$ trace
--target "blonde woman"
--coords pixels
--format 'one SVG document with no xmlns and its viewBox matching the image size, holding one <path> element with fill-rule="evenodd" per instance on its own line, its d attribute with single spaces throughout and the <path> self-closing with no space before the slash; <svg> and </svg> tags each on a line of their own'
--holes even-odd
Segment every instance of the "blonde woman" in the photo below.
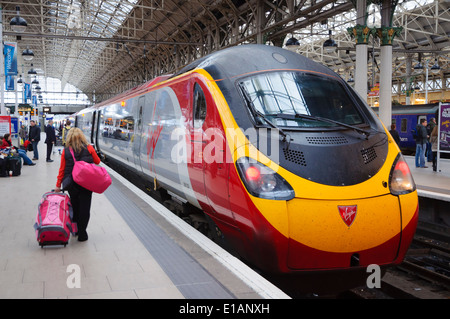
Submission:
<svg viewBox="0 0 450 319">
<path fill-rule="evenodd" d="M 71 150 L 73 150 L 76 161 L 86 161 L 84 162 L 99 164 L 100 160 L 93 147 L 93 146 L 88 143 L 82 131 L 78 127 L 70 129 L 66 138 L 66 144 L 61 157 L 61 162 L 55 190 L 57 192 L 61 191 L 61 185 L 63 184 L 65 190 L 68 190 L 70 196 L 74 214 L 73 221 L 77 223 L 78 231 L 78 241 L 84 241 L 88 240 L 87 228 L 90 216 L 90 212 L 92 196 L 92 192 L 74 182 L 72 178 L 72 173 L 74 162 Z"/>
</svg>

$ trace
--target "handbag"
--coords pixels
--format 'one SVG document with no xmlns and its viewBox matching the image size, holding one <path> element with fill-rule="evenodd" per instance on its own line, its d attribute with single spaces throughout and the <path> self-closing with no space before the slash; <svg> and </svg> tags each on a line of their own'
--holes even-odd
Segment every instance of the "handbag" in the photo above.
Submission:
<svg viewBox="0 0 450 319">
<path fill-rule="evenodd" d="M 24 145 L 25 150 L 28 151 L 33 151 L 33 147 L 32 143 L 28 140 L 26 140 L 23 145 Z"/>
<path fill-rule="evenodd" d="M 105 168 L 92 163 L 88 163 L 84 161 L 76 161 L 72 148 L 69 149 L 73 157 L 74 165 L 72 175 L 74 182 L 87 189 L 96 193 L 102 194 L 112 183 L 111 178 Z"/>
</svg>

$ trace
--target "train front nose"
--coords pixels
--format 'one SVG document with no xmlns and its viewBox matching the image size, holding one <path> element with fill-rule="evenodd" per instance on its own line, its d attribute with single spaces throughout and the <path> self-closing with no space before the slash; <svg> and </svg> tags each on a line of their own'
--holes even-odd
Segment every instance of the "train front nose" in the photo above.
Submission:
<svg viewBox="0 0 450 319">
<path fill-rule="evenodd" d="M 398 256 L 402 238 L 402 204 L 398 197 L 390 195 L 385 195 L 372 198 L 349 200 L 312 200 L 296 198 L 287 203 L 289 227 L 289 243 L 287 263 L 288 268 L 295 270 L 327 269 L 344 268 L 352 266 L 366 266 L 370 264 L 376 264 L 380 265 L 393 263 Z"/>
</svg>

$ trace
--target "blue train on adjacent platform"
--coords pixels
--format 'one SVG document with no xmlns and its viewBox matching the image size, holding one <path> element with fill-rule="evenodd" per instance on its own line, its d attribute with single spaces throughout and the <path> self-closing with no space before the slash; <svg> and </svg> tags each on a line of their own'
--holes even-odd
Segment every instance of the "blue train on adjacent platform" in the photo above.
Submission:
<svg viewBox="0 0 450 319">
<path fill-rule="evenodd" d="M 400 137 L 400 148 L 404 153 L 415 152 L 416 147 L 416 143 L 413 137 L 412 133 L 415 127 L 420 123 L 420 119 L 426 118 L 429 123 L 431 118 L 437 118 L 439 106 L 438 102 L 433 104 L 415 105 L 400 105 L 392 106 L 392 123 L 396 123 L 396 128 Z M 373 109 L 378 115 L 378 108 L 373 108 Z"/>
</svg>

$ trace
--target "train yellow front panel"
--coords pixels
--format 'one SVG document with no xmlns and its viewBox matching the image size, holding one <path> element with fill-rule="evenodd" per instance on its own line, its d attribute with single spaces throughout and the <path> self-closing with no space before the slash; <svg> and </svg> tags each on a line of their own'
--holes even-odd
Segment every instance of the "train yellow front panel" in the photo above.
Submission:
<svg viewBox="0 0 450 319">
<path fill-rule="evenodd" d="M 412 219 L 414 219 L 417 212 L 416 212 L 418 205 L 418 198 L 417 191 L 411 193 L 402 195 L 400 197 L 402 213 L 402 229 L 403 229 L 410 223 Z"/>
<path fill-rule="evenodd" d="M 342 201 L 325 201 L 298 199 L 291 200 L 287 203 L 289 220 L 289 237 L 294 240 L 317 250 L 341 253 L 342 252 L 356 252 L 372 248 L 382 244 L 399 234 L 401 226 L 400 210 L 397 197 L 388 195 L 369 199 Z M 340 212 L 339 207 L 356 207 L 352 223 L 348 226 Z"/>
</svg>

